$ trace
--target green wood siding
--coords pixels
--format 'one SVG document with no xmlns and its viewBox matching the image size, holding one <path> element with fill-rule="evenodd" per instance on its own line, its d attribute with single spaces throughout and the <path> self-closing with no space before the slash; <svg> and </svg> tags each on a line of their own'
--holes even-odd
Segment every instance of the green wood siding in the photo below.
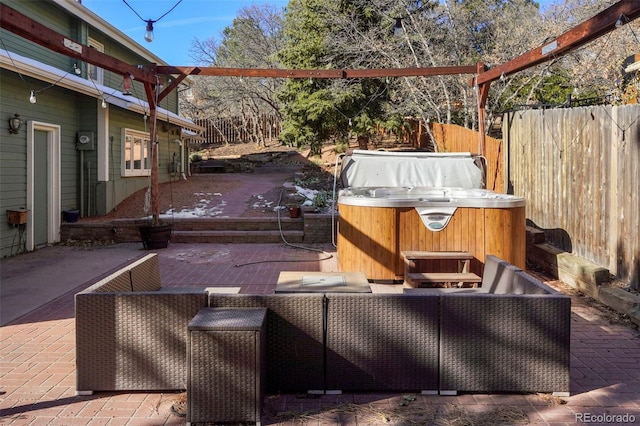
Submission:
<svg viewBox="0 0 640 426">
<path fill-rule="evenodd" d="M 3 3 L 23 14 L 35 20 L 45 26 L 71 39 L 78 41 L 78 21 L 74 18 L 69 16 L 53 2 L 45 1 L 2 0 Z M 73 71 L 73 64 L 77 62 L 76 60 L 61 54 L 52 51 L 44 47 L 15 35 L 2 29 L 0 35 L 7 50 L 14 52 L 20 55 L 32 58 L 45 64 L 53 66 L 62 70 L 69 71 Z"/>
<path fill-rule="evenodd" d="M 77 18 L 68 15 L 66 11 L 60 8 L 54 2 L 44 1 L 2 0 L 1 2 L 35 20 L 62 35 L 86 45 L 90 37 L 104 45 L 104 53 L 132 65 L 150 64 L 150 61 L 136 54 L 130 49 L 116 42 L 96 28 L 88 26 Z M 83 74 L 86 78 L 86 64 L 81 64 L 77 60 L 55 52 L 17 36 L 0 28 L 0 35 L 7 50 L 30 58 L 65 71 L 72 72 L 75 63 L 85 71 Z M 104 85 L 115 89 L 122 90 L 122 76 L 105 70 L 104 75 Z M 178 98 L 175 90 L 163 102 L 162 106 L 175 113 L 178 111 Z M 141 100 L 146 98 L 145 92 L 141 83 L 134 81 L 132 93 Z"/>
<path fill-rule="evenodd" d="M 149 184 L 149 177 L 124 177 L 121 173 L 123 143 L 122 138 L 122 129 L 126 128 L 148 133 L 150 129 L 141 116 L 111 105 L 110 110 L 110 120 L 109 137 L 113 141 L 111 147 L 114 160 L 111 176 L 115 186 L 115 202 L 119 203 L 135 192 L 147 188 Z M 179 157 L 179 145 L 172 141 L 179 137 L 171 134 L 171 132 L 177 133 L 179 129 L 173 126 L 168 126 L 164 132 L 159 121 L 158 137 L 159 147 L 158 156 L 159 160 L 158 175 L 160 182 L 168 182 L 171 177 L 169 170 L 171 159 L 175 151 Z"/>
<path fill-rule="evenodd" d="M 149 177 L 126 177 L 121 176 L 122 129 L 127 128 L 149 132 L 149 123 L 143 119 L 143 115 L 110 105 L 108 110 L 109 182 L 99 182 L 97 173 L 99 137 L 97 132 L 98 114 L 102 112 L 97 98 L 80 94 L 52 83 L 4 69 L 0 69 L 0 130 L 0 215 L 6 215 L 6 210 L 27 208 L 27 121 L 39 122 L 60 127 L 60 209 L 79 209 L 86 215 L 107 214 L 120 202 L 137 191 L 146 189 L 149 184 Z M 103 44 L 106 54 L 134 65 L 149 63 L 129 48 L 115 42 L 106 34 L 81 21 L 50 1 L 0 0 L 2 2 L 59 33 L 86 45 L 90 37 Z M 8 51 L 70 73 L 76 61 L 0 29 L 3 45 Z M 174 142 L 180 135 L 179 127 L 164 123 L 159 115 L 159 182 L 167 182 L 172 178 L 170 167 L 173 156 L 179 157 L 180 145 Z M 9 226 L 5 220 L 0 220 L 0 256 L 4 257 L 16 253 L 16 229 Z M 79 152 L 76 147 L 78 131 L 94 132 L 95 150 Z M 122 76 L 111 72 L 104 72 L 104 85 L 122 91 Z M 16 112 L 25 122 L 19 133 L 14 135 L 8 133 L 8 121 Z M 175 113 L 178 109 L 177 93 L 175 89 L 167 98 L 161 101 L 160 106 Z M 142 85 L 134 81 L 133 93 L 137 98 L 147 99 Z M 29 103 L 30 90 L 39 91 L 36 104 Z M 78 64 L 84 72 L 86 78 L 87 64 Z M 139 102 L 132 98 L 131 102 Z"/>
<path fill-rule="evenodd" d="M 6 215 L 6 210 L 25 208 L 27 203 L 27 121 L 34 121 L 60 126 L 60 146 L 60 177 L 61 209 L 78 208 L 78 153 L 75 147 L 76 134 L 78 130 L 78 111 L 77 102 L 78 96 L 75 92 L 55 86 L 49 88 L 37 95 L 37 102 L 33 104 L 28 103 L 29 89 L 46 87 L 43 82 L 26 77 L 21 78 L 15 73 L 3 70 L 0 76 L 0 84 L 2 88 L 2 99 L 0 113 L 4 123 L 0 148 L 0 214 Z M 0 221 L 0 250 L 3 257 L 10 254 L 15 232 L 5 221 Z M 15 113 L 19 113 L 24 123 L 17 135 L 9 134 L 7 120 Z"/>
</svg>

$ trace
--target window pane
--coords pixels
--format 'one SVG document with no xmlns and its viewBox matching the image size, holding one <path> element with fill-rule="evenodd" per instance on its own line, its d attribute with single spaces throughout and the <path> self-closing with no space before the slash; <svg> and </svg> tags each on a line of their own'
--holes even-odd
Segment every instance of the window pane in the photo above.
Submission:
<svg viewBox="0 0 640 426">
<path fill-rule="evenodd" d="M 149 157 L 149 142 L 147 139 L 144 144 L 144 167 L 145 169 L 149 169 L 150 168 Z"/>
<path fill-rule="evenodd" d="M 135 138 L 134 141 L 134 155 L 133 164 L 134 164 L 133 168 L 136 170 L 140 170 L 142 167 L 141 161 L 142 155 L 142 140 L 139 138 Z"/>
<path fill-rule="evenodd" d="M 126 170 L 130 170 L 132 166 L 132 137 L 130 136 L 126 136 L 125 145 L 125 168 Z"/>
</svg>

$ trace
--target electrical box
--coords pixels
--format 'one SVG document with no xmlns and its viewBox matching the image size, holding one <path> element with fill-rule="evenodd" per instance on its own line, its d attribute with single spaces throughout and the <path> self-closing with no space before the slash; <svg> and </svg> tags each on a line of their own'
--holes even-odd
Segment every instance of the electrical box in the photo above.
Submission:
<svg viewBox="0 0 640 426">
<path fill-rule="evenodd" d="M 78 138 L 76 146 L 78 150 L 95 150 L 94 133 L 89 131 L 82 131 L 78 133 Z"/>
</svg>

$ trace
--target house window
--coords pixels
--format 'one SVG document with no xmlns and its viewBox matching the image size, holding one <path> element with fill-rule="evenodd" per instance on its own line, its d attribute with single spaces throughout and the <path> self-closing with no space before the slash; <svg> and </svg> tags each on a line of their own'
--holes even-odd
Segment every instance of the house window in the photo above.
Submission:
<svg viewBox="0 0 640 426">
<path fill-rule="evenodd" d="M 148 133 L 127 129 L 123 129 L 123 142 L 123 154 L 122 175 L 126 177 L 129 176 L 149 176 L 151 164 L 150 161 L 151 150 L 150 152 L 150 137 Z"/>
<path fill-rule="evenodd" d="M 103 69 L 92 64 L 88 64 L 88 72 L 89 78 L 97 83 L 102 85 L 104 82 L 104 73 Z M 88 42 L 88 46 L 93 48 L 102 53 L 104 53 L 104 45 L 89 37 Z"/>
</svg>

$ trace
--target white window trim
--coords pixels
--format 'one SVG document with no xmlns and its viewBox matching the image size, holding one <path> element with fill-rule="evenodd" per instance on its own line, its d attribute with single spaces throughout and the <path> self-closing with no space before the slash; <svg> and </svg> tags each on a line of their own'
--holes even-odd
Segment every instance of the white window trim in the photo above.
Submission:
<svg viewBox="0 0 640 426">
<path fill-rule="evenodd" d="M 123 128 L 121 137 L 122 145 L 121 175 L 124 177 L 131 177 L 150 176 L 151 168 L 151 150 L 150 135 L 149 133 L 126 128 Z M 147 145 L 146 155 L 148 168 L 135 169 L 131 167 L 127 168 L 126 166 L 127 156 L 127 137 L 139 138 L 145 140 Z M 141 161 L 144 161 L 144 155 L 141 155 Z"/>
<path fill-rule="evenodd" d="M 96 72 L 96 78 L 92 80 L 94 81 L 98 84 L 102 85 L 104 82 L 104 70 L 101 68 L 94 65 L 89 64 L 90 70 L 89 68 L 88 77 L 92 79 L 91 72 L 90 73 L 91 68 L 95 68 Z M 88 40 L 88 46 L 93 48 L 102 53 L 104 53 L 104 45 L 93 38 L 89 37 Z"/>
</svg>

